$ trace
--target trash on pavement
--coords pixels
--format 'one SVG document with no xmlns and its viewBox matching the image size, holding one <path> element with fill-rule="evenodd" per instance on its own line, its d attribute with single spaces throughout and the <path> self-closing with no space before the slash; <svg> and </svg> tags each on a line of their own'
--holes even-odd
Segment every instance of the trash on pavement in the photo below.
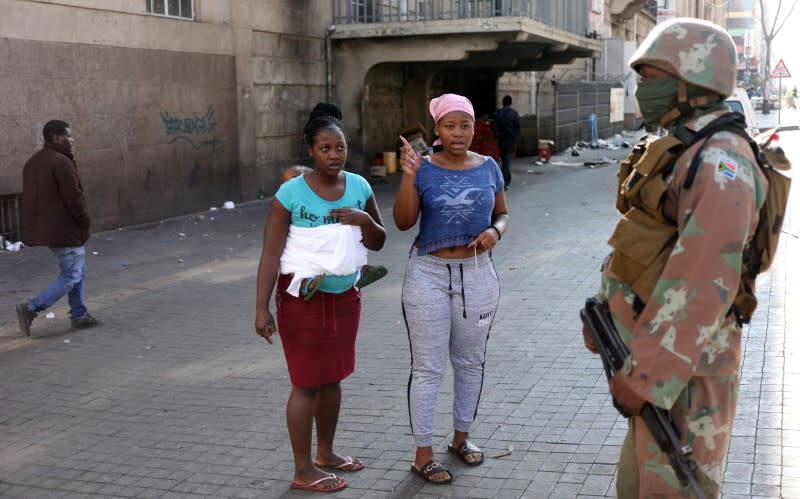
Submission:
<svg viewBox="0 0 800 499">
<path fill-rule="evenodd" d="M 223 208 L 230 210 L 230 209 L 234 209 L 235 205 L 233 201 L 225 201 L 223 205 Z"/>
<path fill-rule="evenodd" d="M 513 444 L 509 444 L 506 448 L 498 453 L 498 454 L 490 456 L 490 457 L 494 458 L 498 458 L 507 456 L 512 454 L 514 450 Z"/>
<path fill-rule="evenodd" d="M 599 160 L 585 161 L 583 165 L 591 169 L 596 168 L 608 166 L 616 162 L 617 161 L 605 157 Z"/>
<path fill-rule="evenodd" d="M 4 249 L 4 250 L 12 252 L 16 252 L 25 247 L 24 243 L 20 241 L 12 243 L 4 239 L 0 239 L 0 249 Z"/>
<path fill-rule="evenodd" d="M 48 312 L 45 317 L 48 319 L 53 319 L 55 318 L 55 314 L 52 312 Z"/>
</svg>

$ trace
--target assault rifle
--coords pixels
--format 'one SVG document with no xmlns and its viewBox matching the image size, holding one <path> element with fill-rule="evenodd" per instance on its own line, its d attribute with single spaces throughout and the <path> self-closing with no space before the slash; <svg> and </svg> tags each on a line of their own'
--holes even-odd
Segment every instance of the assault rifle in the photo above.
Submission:
<svg viewBox="0 0 800 499">
<path fill-rule="evenodd" d="M 691 457 L 692 451 L 690 445 L 682 445 L 679 436 L 679 431 L 674 424 L 668 411 L 657 407 L 645 402 L 640 415 L 657 443 L 660 450 L 668 455 L 672 466 L 682 486 L 688 485 L 699 499 L 706 499 L 695 475 L 697 464 Z M 602 359 L 604 370 L 609 381 L 622 366 L 630 353 L 621 339 L 612 321 L 608 305 L 594 297 L 586 299 L 585 308 L 580 311 L 580 317 L 589 332 Z M 613 404 L 623 416 L 627 418 L 631 415 L 620 407 L 614 399 Z"/>
</svg>

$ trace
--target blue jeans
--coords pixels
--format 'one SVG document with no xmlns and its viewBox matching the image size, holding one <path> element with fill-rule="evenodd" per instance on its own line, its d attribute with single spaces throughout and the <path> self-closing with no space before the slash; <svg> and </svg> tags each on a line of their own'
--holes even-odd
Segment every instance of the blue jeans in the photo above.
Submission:
<svg viewBox="0 0 800 499">
<path fill-rule="evenodd" d="M 29 301 L 28 305 L 31 310 L 37 312 L 45 310 L 51 306 L 67 293 L 70 307 L 70 318 L 74 320 L 83 317 L 87 314 L 87 309 L 84 303 L 84 283 L 86 275 L 85 248 L 81 247 L 50 247 L 50 249 L 59 260 L 60 272 L 59 276 L 53 281 L 37 296 Z"/>
</svg>

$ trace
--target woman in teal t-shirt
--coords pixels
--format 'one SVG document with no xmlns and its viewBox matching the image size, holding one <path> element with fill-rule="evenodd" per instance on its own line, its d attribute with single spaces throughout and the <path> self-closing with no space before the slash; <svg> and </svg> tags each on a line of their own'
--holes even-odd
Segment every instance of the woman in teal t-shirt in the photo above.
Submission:
<svg viewBox="0 0 800 499">
<path fill-rule="evenodd" d="M 315 166 L 313 171 L 283 184 L 277 193 L 264 229 L 264 242 L 257 276 L 256 332 L 270 342 L 277 329 L 268 305 L 277 280 L 275 296 L 278 326 L 293 388 L 287 404 L 287 423 L 295 461 L 295 472 L 291 488 L 327 492 L 345 488 L 345 480 L 320 469 L 329 468 L 340 471 L 359 471 L 365 466 L 359 460 L 335 453 L 333 443 L 341 401 L 340 381 L 354 372 L 355 342 L 360 315 L 360 292 L 352 287 L 356 275 L 325 276 L 312 300 L 305 300 L 286 291 L 293 276 L 280 274 L 281 256 L 284 252 L 291 226 L 305 228 L 318 227 L 327 235 L 340 229 L 347 232 L 348 227 L 324 227 L 336 224 L 359 227 L 363 238 L 361 242 L 368 250 L 382 249 L 386 235 L 375 198 L 368 183 L 360 176 L 343 171 L 347 157 L 347 146 L 339 111 L 333 104 L 316 104 L 305 127 L 305 139 Z M 316 406 L 317 451 L 315 459 L 311 459 L 311 441 Z"/>
</svg>

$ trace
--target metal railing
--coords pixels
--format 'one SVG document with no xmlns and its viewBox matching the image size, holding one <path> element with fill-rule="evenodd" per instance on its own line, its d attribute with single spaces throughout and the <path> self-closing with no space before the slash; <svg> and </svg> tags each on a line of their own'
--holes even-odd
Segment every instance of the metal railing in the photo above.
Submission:
<svg viewBox="0 0 800 499">
<path fill-rule="evenodd" d="M 333 24 L 354 24 L 416 22 L 434 20 L 452 20 L 495 17 L 526 17 L 568 32 L 583 35 L 588 34 L 588 2 L 577 0 L 332 0 Z"/>
<path fill-rule="evenodd" d="M 0 239 L 12 243 L 20 241 L 22 237 L 21 216 L 21 194 L 11 194 L 7 195 L 0 195 Z M 5 249 L 1 246 L 0 249 Z"/>
</svg>

